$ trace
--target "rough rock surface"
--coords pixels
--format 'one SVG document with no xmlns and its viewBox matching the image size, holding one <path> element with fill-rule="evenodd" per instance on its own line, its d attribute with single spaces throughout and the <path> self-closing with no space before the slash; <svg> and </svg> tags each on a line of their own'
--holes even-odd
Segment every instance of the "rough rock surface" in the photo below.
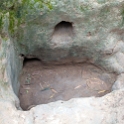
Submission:
<svg viewBox="0 0 124 124">
<path fill-rule="evenodd" d="M 117 78 L 117 79 L 114 84 L 112 88 L 112 90 L 116 90 L 123 89 L 124 87 L 124 74 L 120 74 Z"/>
<path fill-rule="evenodd" d="M 54 7 L 48 12 L 40 12 L 35 13 L 35 16 L 29 14 L 26 19 L 26 22 L 18 28 L 18 33 L 17 37 L 18 43 L 18 51 L 25 56 L 30 57 L 36 57 L 40 59 L 44 62 L 56 62 L 60 63 L 75 62 L 87 62 L 92 63 L 105 69 L 110 72 L 114 72 L 119 74 L 124 72 L 123 62 L 124 58 L 123 51 L 124 47 L 123 36 L 123 7 L 124 3 L 120 0 L 106 2 L 101 0 L 75 1 L 63 0 L 65 1 L 58 1 L 54 0 L 50 5 Z M 72 26 L 68 24 L 61 24 L 62 21 L 71 22 Z M 59 23 L 61 25 L 57 26 Z"/>
<path fill-rule="evenodd" d="M 83 124 L 124 124 L 124 98 L 123 100 L 124 91 L 120 89 L 120 84 L 123 86 L 124 58 L 124 11 L 124 0 L 65 0 L 61 1 L 55 0 L 49 0 L 45 2 L 41 0 L 21 0 L 17 1 L 13 0 L 1 0 L 0 3 L 0 124 L 41 124 Z M 119 89 L 103 97 L 99 98 L 89 98 L 73 99 L 69 101 L 64 102 L 60 101 L 44 105 L 40 105 L 33 108 L 29 111 L 21 111 L 19 105 L 19 101 L 16 95 L 17 95 L 19 87 L 18 78 L 20 72 L 22 67 L 23 59 L 20 53 L 27 57 L 36 57 L 40 59 L 45 62 L 55 62 L 60 63 L 71 62 L 86 62 L 94 64 L 101 67 L 107 71 L 118 74 L 119 76 L 115 86 L 114 90 Z M 70 22 L 71 26 L 67 29 L 61 25 L 57 33 L 55 26 L 63 21 Z M 64 30 L 68 31 L 66 34 Z M 64 40 L 68 41 L 67 44 Z M 61 36 L 59 32 L 62 32 Z M 121 83 L 118 84 L 119 80 Z"/>
<path fill-rule="evenodd" d="M 23 111 L 17 110 L 13 104 L 7 101 L 0 101 L 0 124 L 9 124 L 10 122 L 13 124 L 123 124 L 124 122 L 124 114 L 123 110 L 124 108 L 123 103 L 124 105 L 124 100 L 123 96 L 124 94 L 124 90 L 119 90 L 121 91 L 114 91 L 111 93 L 103 97 L 99 98 L 88 98 L 72 99 L 68 101 L 60 101 L 52 103 L 41 105 L 37 106 L 33 108 L 29 111 Z"/>
</svg>

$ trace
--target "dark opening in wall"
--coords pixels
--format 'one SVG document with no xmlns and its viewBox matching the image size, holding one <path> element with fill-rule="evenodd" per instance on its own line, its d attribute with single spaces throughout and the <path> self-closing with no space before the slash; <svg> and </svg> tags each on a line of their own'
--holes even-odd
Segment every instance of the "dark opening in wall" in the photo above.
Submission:
<svg viewBox="0 0 124 124">
<path fill-rule="evenodd" d="M 73 30 L 73 27 L 71 22 L 61 21 L 63 22 L 58 23 L 55 27 L 55 31 L 62 30 L 62 29 L 65 30 L 63 29 L 67 30 L 68 29 Z"/>
<path fill-rule="evenodd" d="M 55 26 L 54 31 L 53 33 L 51 42 L 56 46 L 59 46 L 57 47 L 64 45 L 68 45 L 72 43 L 73 41 L 74 33 L 74 29 L 73 24 L 74 23 L 70 22 L 63 21 L 59 23 Z"/>
<path fill-rule="evenodd" d="M 33 63 L 32 67 L 33 66 L 37 65 L 37 63 L 41 63 L 41 60 L 37 58 L 28 58 L 24 57 L 23 66 L 23 67 L 29 65 L 31 63 Z"/>
</svg>

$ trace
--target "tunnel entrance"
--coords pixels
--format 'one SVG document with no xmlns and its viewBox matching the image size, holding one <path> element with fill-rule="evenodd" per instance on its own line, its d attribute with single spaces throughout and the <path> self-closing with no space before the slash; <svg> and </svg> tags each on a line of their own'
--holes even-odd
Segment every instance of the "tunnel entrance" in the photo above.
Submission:
<svg viewBox="0 0 124 124">
<path fill-rule="evenodd" d="M 59 100 L 68 100 L 72 98 L 87 97 L 94 96 L 99 97 L 111 92 L 111 88 L 115 80 L 115 76 L 114 74 L 110 74 L 91 64 L 84 63 L 80 64 L 76 64 L 52 65 L 46 65 L 42 63 L 39 59 L 27 59 L 25 58 L 24 62 L 24 66 L 19 80 L 20 82 L 20 90 L 18 95 L 19 97 L 21 106 L 23 110 L 27 110 L 34 106 L 41 104 L 45 104 Z"/>
</svg>

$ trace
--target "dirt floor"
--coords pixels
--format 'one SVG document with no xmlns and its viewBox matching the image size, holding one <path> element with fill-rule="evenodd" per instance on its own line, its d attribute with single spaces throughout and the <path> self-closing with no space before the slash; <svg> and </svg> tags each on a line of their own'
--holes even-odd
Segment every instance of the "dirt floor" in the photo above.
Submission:
<svg viewBox="0 0 124 124">
<path fill-rule="evenodd" d="M 20 86 L 19 97 L 21 106 L 23 110 L 27 110 L 36 105 L 41 104 L 45 104 L 51 102 L 53 102 L 59 100 L 68 100 L 72 98 L 85 97 L 95 96 L 98 97 L 102 96 L 110 92 L 111 90 L 112 84 L 114 83 L 115 79 L 115 75 L 113 74 L 109 74 L 100 69 L 95 66 L 87 64 L 80 64 L 52 66 L 48 66 L 43 65 L 40 61 L 30 61 L 25 63 L 22 73 L 20 77 Z"/>
</svg>

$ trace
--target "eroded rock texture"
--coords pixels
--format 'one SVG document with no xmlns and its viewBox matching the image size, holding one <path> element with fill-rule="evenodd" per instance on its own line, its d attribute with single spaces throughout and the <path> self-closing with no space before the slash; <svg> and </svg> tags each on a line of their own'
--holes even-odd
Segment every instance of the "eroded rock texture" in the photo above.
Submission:
<svg viewBox="0 0 124 124">
<path fill-rule="evenodd" d="M 68 123 L 75 124 L 83 124 L 81 123 L 90 124 L 123 124 L 124 122 L 123 118 L 124 112 L 123 113 L 124 105 L 123 107 L 124 98 L 123 100 L 124 91 L 122 90 L 113 92 L 112 93 L 101 98 L 88 98 L 72 99 L 66 102 L 62 101 L 58 101 L 58 102 L 41 105 L 38 106 L 33 108 L 29 111 L 21 111 L 16 109 L 14 105 L 13 106 L 10 102 L 2 101 L 0 103 L 0 111 L 1 109 L 0 122 L 2 124 L 9 124 L 10 122 L 14 124 L 70 124 Z"/>
<path fill-rule="evenodd" d="M 26 19 L 26 23 L 20 26 L 18 30 L 18 37 L 17 37 L 19 44 L 19 51 L 26 56 L 32 57 L 36 57 L 40 58 L 43 62 L 57 62 L 61 63 L 74 62 L 87 62 L 95 64 L 102 67 L 108 71 L 113 72 L 120 74 L 124 71 L 123 64 L 123 49 L 124 45 L 123 40 L 123 1 L 118 1 L 114 2 L 110 1 L 109 2 L 97 1 L 58 1 L 51 2 L 53 8 L 47 12 L 42 12 L 36 13 L 35 17 L 29 14 Z"/>
<path fill-rule="evenodd" d="M 39 123 L 46 124 L 67 124 L 72 123 L 83 124 L 123 124 L 124 115 L 123 111 L 124 107 L 123 103 L 124 101 L 123 97 L 124 91 L 119 89 L 123 88 L 124 57 L 124 25 L 123 27 L 124 19 L 124 0 L 65 0 L 61 1 L 55 0 L 46 0 L 45 2 L 42 0 L 21 0 L 17 1 L 13 0 L 2 0 L 0 3 L 0 124 L 39 124 Z M 15 94 L 17 94 L 19 87 L 18 78 L 22 65 L 23 59 L 22 55 L 30 58 L 35 57 L 46 63 L 54 63 L 58 64 L 67 63 L 86 62 L 91 63 L 112 73 L 116 73 L 118 76 L 116 83 L 113 87 L 114 90 L 118 89 L 118 91 L 114 91 L 106 96 L 99 98 L 87 98 L 75 99 L 65 102 L 58 101 L 58 102 L 37 106 L 26 112 L 19 110 L 19 101 Z M 119 87 L 121 83 L 122 87 Z"/>
</svg>

